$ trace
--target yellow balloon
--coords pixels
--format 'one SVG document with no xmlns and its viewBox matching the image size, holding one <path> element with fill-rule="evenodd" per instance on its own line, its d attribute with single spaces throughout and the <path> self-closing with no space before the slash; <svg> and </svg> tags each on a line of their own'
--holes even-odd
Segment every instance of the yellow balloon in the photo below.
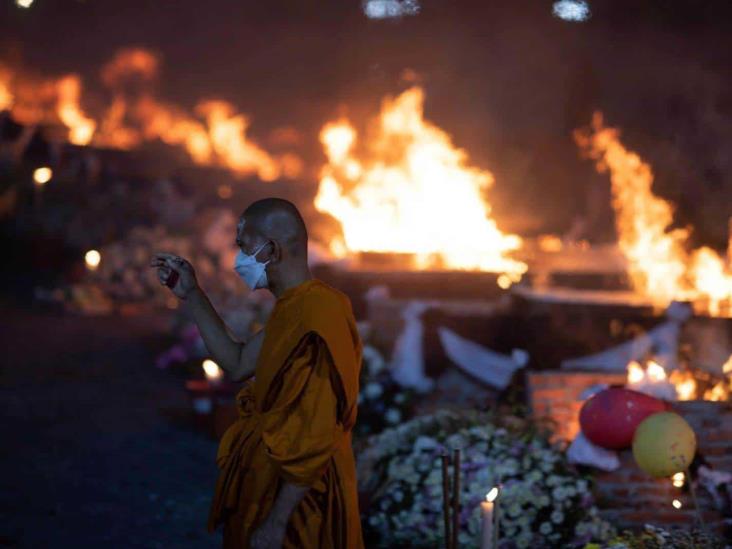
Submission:
<svg viewBox="0 0 732 549">
<path fill-rule="evenodd" d="M 634 435 L 632 448 L 635 461 L 641 469 L 654 477 L 667 477 L 679 472 L 685 471 L 690 464 L 696 451 L 696 439 L 694 431 L 684 418 L 674 412 L 659 412 L 649 416 L 639 424 Z"/>
</svg>

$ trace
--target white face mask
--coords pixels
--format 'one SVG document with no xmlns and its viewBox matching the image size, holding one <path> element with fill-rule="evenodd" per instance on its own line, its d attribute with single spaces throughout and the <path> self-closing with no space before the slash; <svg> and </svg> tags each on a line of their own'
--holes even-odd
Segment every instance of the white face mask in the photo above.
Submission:
<svg viewBox="0 0 732 549">
<path fill-rule="evenodd" d="M 267 244 L 265 243 L 256 250 L 252 255 L 244 254 L 240 249 L 236 257 L 234 268 L 237 273 L 248 287 L 252 290 L 268 287 L 268 283 L 266 271 L 266 265 L 270 262 L 262 263 L 256 260 L 256 256 L 264 247 Z"/>
</svg>

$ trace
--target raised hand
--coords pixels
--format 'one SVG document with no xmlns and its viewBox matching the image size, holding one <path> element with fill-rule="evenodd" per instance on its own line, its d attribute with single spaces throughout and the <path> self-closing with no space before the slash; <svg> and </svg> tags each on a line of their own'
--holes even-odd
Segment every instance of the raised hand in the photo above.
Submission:
<svg viewBox="0 0 732 549">
<path fill-rule="evenodd" d="M 157 269 L 157 275 L 162 285 L 167 285 L 171 290 L 174 295 L 181 299 L 186 299 L 192 292 L 198 288 L 198 285 L 193 266 L 185 259 L 173 254 L 159 252 L 154 254 L 150 266 Z"/>
</svg>

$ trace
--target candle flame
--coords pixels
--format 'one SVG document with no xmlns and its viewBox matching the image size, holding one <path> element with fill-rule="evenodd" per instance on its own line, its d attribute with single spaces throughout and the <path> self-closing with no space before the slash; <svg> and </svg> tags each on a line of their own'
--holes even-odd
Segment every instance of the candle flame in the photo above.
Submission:
<svg viewBox="0 0 732 549">
<path fill-rule="evenodd" d="M 101 261 L 101 255 L 99 251 L 93 249 L 86 252 L 85 257 L 85 261 L 86 265 L 89 270 L 93 271 L 97 269 Z"/>
<path fill-rule="evenodd" d="M 42 167 L 36 169 L 33 174 L 33 178 L 36 183 L 40 185 L 43 185 L 47 183 L 51 180 L 53 174 L 51 168 L 47 167 Z"/>
<path fill-rule="evenodd" d="M 683 487 L 685 479 L 685 475 L 683 472 L 679 472 L 675 474 L 674 474 L 672 478 L 672 482 L 674 487 L 680 488 Z"/>
<path fill-rule="evenodd" d="M 203 369 L 207 379 L 210 381 L 216 381 L 220 380 L 223 375 L 223 371 L 221 369 L 213 360 L 209 359 L 205 359 L 202 364 Z"/>
<path fill-rule="evenodd" d="M 680 509 L 682 506 L 682 504 L 680 500 L 676 499 L 675 498 L 672 502 L 673 507 L 677 509 Z"/>
<path fill-rule="evenodd" d="M 492 502 L 497 498 L 499 491 L 497 487 L 493 487 L 486 495 L 486 501 L 491 502 Z"/>
</svg>

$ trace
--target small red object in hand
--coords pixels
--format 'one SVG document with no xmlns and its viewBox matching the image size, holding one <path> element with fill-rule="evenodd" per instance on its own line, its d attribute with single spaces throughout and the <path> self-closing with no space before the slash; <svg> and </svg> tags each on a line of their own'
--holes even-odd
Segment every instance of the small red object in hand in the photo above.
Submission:
<svg viewBox="0 0 732 549">
<path fill-rule="evenodd" d="M 174 288 L 179 278 L 179 275 L 177 271 L 173 270 L 172 269 L 170 273 L 168 276 L 165 281 L 165 285 L 170 288 Z"/>
</svg>

